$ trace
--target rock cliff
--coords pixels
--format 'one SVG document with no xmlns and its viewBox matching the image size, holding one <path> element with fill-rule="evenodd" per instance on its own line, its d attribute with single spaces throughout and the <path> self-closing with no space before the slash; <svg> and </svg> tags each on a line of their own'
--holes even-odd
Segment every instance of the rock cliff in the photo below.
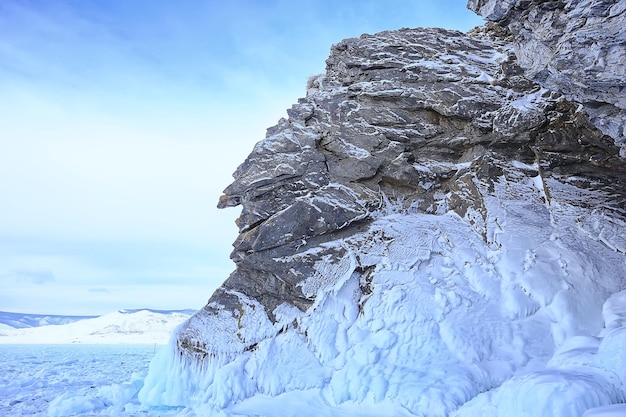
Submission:
<svg viewBox="0 0 626 417">
<path fill-rule="evenodd" d="M 393 401 L 417 415 L 469 415 L 490 405 L 481 394 L 545 366 L 558 349 L 574 337 L 598 335 L 609 321 L 601 309 L 610 296 L 626 288 L 626 160 L 619 155 L 624 143 L 624 40 L 624 2 L 493 2 L 470 1 L 471 7 L 493 22 L 465 34 L 441 29 L 404 29 L 344 40 L 332 47 L 325 73 L 309 79 L 306 93 L 253 149 L 218 202 L 220 207 L 242 206 L 232 258 L 237 269 L 211 297 L 207 305 L 177 331 L 172 353 L 149 375 L 140 397 L 147 404 L 184 405 L 202 403 L 221 408 L 258 394 L 274 395 L 297 390 L 317 389 L 333 404 L 362 400 Z M 608 364 L 578 371 L 584 392 L 586 372 L 602 372 L 606 396 L 582 398 L 575 411 L 624 399 L 623 379 L 608 376 L 616 371 Z M 553 394 L 545 399 L 556 412 L 572 407 L 570 398 Z M 592 49 L 586 47 L 598 31 L 598 13 L 611 23 Z M 184 377 L 186 389 L 173 390 L 170 385 Z"/>
</svg>

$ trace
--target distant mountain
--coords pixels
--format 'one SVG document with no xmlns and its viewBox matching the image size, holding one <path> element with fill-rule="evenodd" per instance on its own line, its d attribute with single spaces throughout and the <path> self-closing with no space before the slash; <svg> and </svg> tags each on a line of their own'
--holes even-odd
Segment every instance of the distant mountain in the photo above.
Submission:
<svg viewBox="0 0 626 417">
<path fill-rule="evenodd" d="M 163 344 L 167 342 L 173 329 L 192 315 L 196 310 L 180 310 L 125 309 L 101 316 L 74 316 L 40 315 L 0 312 L 0 344 L 72 344 L 76 343 L 93 344 Z"/>
<path fill-rule="evenodd" d="M 194 314 L 198 310 L 194 309 L 171 310 L 144 309 L 122 309 L 117 312 L 124 314 L 133 314 L 142 311 L 146 311 L 159 314 L 171 314 L 178 313 L 190 315 Z"/>
<path fill-rule="evenodd" d="M 0 312 L 0 324 L 5 325 L 0 328 L 4 328 L 8 327 L 13 328 L 28 328 L 49 325 L 60 325 L 72 323 L 81 320 L 94 318 L 99 316 L 77 316 L 55 315 L 29 314 L 9 312 Z"/>
</svg>

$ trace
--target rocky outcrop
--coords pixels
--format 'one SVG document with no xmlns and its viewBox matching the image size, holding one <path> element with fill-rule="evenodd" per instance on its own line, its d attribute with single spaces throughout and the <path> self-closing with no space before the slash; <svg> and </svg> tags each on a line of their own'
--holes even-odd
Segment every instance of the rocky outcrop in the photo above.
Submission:
<svg viewBox="0 0 626 417">
<path fill-rule="evenodd" d="M 441 214 L 451 211 L 468 220 L 488 243 L 492 242 L 481 184 L 488 190 L 514 161 L 536 168 L 518 170 L 517 175 L 541 178 L 547 200 L 553 197 L 548 182 L 553 179 L 606 193 L 603 209 L 620 218 L 623 214 L 626 167 L 610 137 L 604 135 L 588 121 L 587 114 L 575 104 L 527 79 L 502 32 L 484 27 L 469 35 L 438 29 L 402 30 L 342 41 L 332 48 L 325 74 L 311 79 L 307 96 L 288 111 L 290 117 L 269 130 L 265 140 L 257 144 L 251 154 L 234 174 L 235 180 L 220 199 L 219 207 L 243 206 L 237 223 L 240 230 L 232 256 L 238 268 L 212 297 L 207 307 L 195 319 L 209 318 L 223 309 L 231 312 L 262 308 L 272 322 L 274 309 L 285 302 L 305 311 L 314 304 L 318 288 L 306 291 L 302 282 L 315 274 L 322 259 L 341 259 L 347 250 L 342 247 L 325 247 L 323 243 L 347 237 L 363 230 L 386 204 L 394 204 L 415 212 Z M 180 340 L 184 346 L 200 344 L 211 352 L 214 334 L 196 335 L 197 329 L 191 325 L 194 335 L 189 342 L 184 330 Z M 259 342 L 263 335 L 240 337 L 235 350 L 239 352 Z M 288 260 L 301 253 L 309 253 L 296 262 Z M 230 336 L 240 329 L 223 329 Z"/>
<path fill-rule="evenodd" d="M 172 395 L 171 381 L 183 379 L 196 400 L 222 407 L 258 393 L 273 395 L 300 389 L 326 389 L 333 401 L 393 399 L 415 414 L 447 415 L 471 399 L 501 384 L 521 369 L 542 367 L 562 341 L 580 334 L 596 335 L 602 328 L 602 302 L 626 285 L 626 161 L 620 157 L 613 128 L 589 122 L 604 108 L 616 112 L 612 127 L 624 114 L 616 92 L 604 92 L 599 76 L 585 88 L 573 89 L 576 74 L 590 75 L 581 68 L 566 72 L 560 59 L 531 67 L 511 43 L 514 31 L 492 23 L 467 34 L 439 29 L 404 29 L 344 40 L 332 47 L 325 74 L 310 78 L 307 93 L 250 153 L 219 201 L 220 208 L 242 206 L 232 258 L 237 269 L 213 295 L 206 306 L 177 331 L 173 356 L 165 362 L 166 373 L 147 378 L 141 400 L 148 403 L 179 405 L 191 400 L 182 390 Z M 516 3 L 476 3 L 474 7 L 490 18 L 515 27 L 514 14 L 527 10 Z M 614 52 L 606 52 L 606 74 L 611 74 Z"/>
<path fill-rule="evenodd" d="M 621 0 L 569 0 L 565 1 L 523 0 L 469 0 L 468 7 L 489 20 L 511 31 L 515 45 L 515 53 L 528 78 L 534 80 L 550 90 L 560 92 L 571 100 L 582 104 L 594 124 L 606 134 L 611 136 L 622 149 L 622 157 L 626 157 L 626 27 L 626 3 Z"/>
</svg>

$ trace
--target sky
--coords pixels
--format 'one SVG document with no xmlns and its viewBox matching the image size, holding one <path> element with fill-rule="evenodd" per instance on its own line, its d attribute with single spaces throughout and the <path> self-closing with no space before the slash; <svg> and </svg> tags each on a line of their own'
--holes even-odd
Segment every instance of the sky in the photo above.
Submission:
<svg viewBox="0 0 626 417">
<path fill-rule="evenodd" d="M 299 97 L 304 97 L 307 77 L 323 73 L 330 46 L 345 38 L 391 29 L 434 26 L 467 31 L 483 21 L 465 8 L 465 0 L 264 0 L 187 0 L 176 2 L 165 0 L 3 0 L 0 4 L 0 311 L 47 314 L 98 315 L 124 308 L 199 309 L 236 266 L 228 258 L 238 231 L 234 223 L 240 209 L 217 210 L 216 205 L 223 189 L 230 184 L 234 170 Z"/>
</svg>

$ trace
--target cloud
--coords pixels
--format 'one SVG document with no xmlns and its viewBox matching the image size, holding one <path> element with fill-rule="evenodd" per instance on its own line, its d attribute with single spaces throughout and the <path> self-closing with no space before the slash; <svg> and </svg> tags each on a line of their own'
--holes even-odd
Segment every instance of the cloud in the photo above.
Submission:
<svg viewBox="0 0 626 417">
<path fill-rule="evenodd" d="M 26 268 L 20 269 L 11 270 L 5 273 L 0 274 L 0 279 L 7 280 L 12 280 L 18 282 L 35 284 L 42 285 L 48 282 L 52 282 L 56 280 L 55 276 L 50 270 L 46 269 L 33 269 Z"/>
</svg>

